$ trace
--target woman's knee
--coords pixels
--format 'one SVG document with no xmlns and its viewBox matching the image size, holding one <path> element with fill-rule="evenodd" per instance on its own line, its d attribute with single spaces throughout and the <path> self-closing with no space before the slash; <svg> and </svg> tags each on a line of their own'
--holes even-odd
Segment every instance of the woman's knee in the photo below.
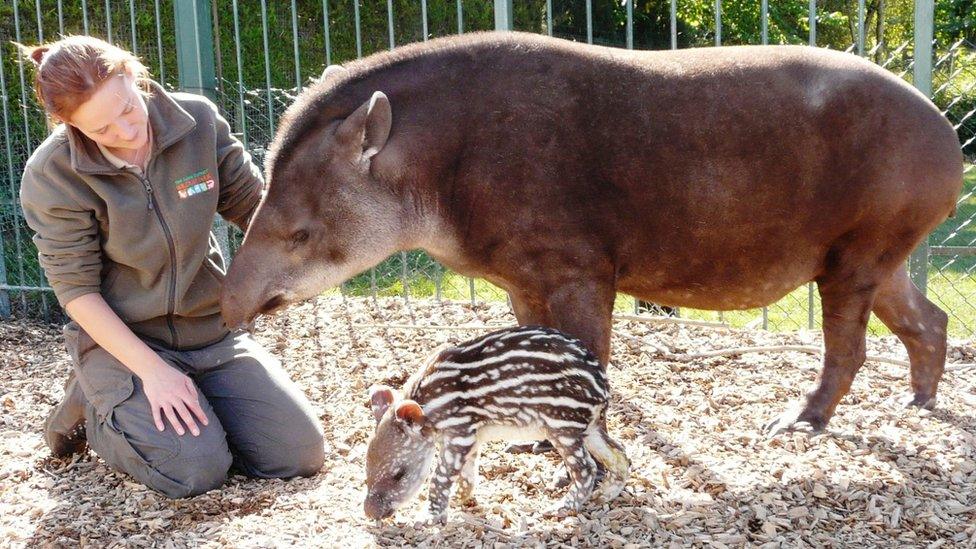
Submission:
<svg viewBox="0 0 976 549">
<path fill-rule="evenodd" d="M 147 485 L 168 497 L 176 499 L 196 496 L 220 487 L 225 483 L 232 460 L 230 452 L 224 452 L 205 457 L 198 457 L 179 459 L 155 466 L 150 464 L 151 469 L 150 480 Z"/>
<path fill-rule="evenodd" d="M 242 456 L 247 472 L 255 476 L 266 478 L 312 477 L 323 467 L 325 458 L 324 447 L 324 436 L 321 426 L 313 418 L 309 418 L 308 424 L 300 426 L 293 424 L 289 426 L 287 441 L 282 441 L 259 448 L 248 456 Z"/>
</svg>

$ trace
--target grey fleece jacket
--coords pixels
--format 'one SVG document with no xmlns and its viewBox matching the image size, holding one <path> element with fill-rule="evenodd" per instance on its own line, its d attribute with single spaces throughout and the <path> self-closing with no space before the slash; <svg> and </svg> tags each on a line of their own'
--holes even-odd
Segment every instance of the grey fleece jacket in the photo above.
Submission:
<svg viewBox="0 0 976 549">
<path fill-rule="evenodd" d="M 194 349 L 219 341 L 227 332 L 219 315 L 219 291 L 225 270 L 223 258 L 210 229 L 216 213 L 244 229 L 259 202 L 263 187 L 261 174 L 212 102 L 201 96 L 182 93 L 168 93 L 153 82 L 151 95 L 146 100 L 154 140 L 144 175 L 115 167 L 102 155 L 95 143 L 70 126 L 61 125 L 40 145 L 27 162 L 21 186 L 21 201 L 27 223 L 34 231 L 41 265 L 61 305 L 87 293 L 98 293 L 135 333 L 174 349 Z"/>
</svg>

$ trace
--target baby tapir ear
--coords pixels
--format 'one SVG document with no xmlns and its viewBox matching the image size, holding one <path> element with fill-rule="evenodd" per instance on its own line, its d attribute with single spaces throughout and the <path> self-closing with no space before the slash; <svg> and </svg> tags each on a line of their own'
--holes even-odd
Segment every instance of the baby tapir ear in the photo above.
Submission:
<svg viewBox="0 0 976 549">
<path fill-rule="evenodd" d="M 370 399 L 370 405 L 375 419 L 378 423 L 395 398 L 395 394 L 390 387 L 383 385 L 374 385 L 369 389 Z"/>
<path fill-rule="evenodd" d="M 395 410 L 395 414 L 397 419 L 407 425 L 414 428 L 419 428 L 423 426 L 426 418 L 422 409 L 417 402 L 408 399 L 403 401 L 398 404 Z"/>
<path fill-rule="evenodd" d="M 392 122 L 392 112 L 388 97 L 378 90 L 372 97 L 342 122 L 336 131 L 336 138 L 338 142 L 344 149 L 348 150 L 354 162 L 368 161 L 384 147 L 390 134 Z"/>
</svg>

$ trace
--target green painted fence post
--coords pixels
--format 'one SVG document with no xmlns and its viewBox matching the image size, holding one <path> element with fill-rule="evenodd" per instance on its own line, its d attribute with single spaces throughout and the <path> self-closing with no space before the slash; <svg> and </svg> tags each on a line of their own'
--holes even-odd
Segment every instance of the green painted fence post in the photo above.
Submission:
<svg viewBox="0 0 976 549">
<path fill-rule="evenodd" d="M 213 34 L 210 4 L 209 0 L 174 0 L 177 57 L 180 89 L 187 92 L 203 95 L 216 101 L 216 84 Z"/>
<path fill-rule="evenodd" d="M 203 95 L 213 101 L 217 102 L 214 44 L 211 4 L 209 0 L 174 0 L 177 59 L 179 76 L 179 86 L 182 91 Z M 214 219 L 213 231 L 224 257 L 228 260 L 230 256 L 229 235 L 229 225 L 219 216 Z"/>
<path fill-rule="evenodd" d="M 932 97 L 932 63 L 933 55 L 932 46 L 934 35 L 934 0 L 916 0 L 914 16 L 915 25 L 914 36 L 914 69 L 913 78 L 915 87 L 927 97 Z M 909 264 L 911 278 L 922 293 L 926 294 L 929 259 L 929 249 L 928 236 L 925 241 L 912 253 Z"/>
<path fill-rule="evenodd" d="M 495 30 L 502 31 L 510 31 L 514 29 L 513 12 L 513 0 L 494 0 L 494 8 Z"/>
</svg>

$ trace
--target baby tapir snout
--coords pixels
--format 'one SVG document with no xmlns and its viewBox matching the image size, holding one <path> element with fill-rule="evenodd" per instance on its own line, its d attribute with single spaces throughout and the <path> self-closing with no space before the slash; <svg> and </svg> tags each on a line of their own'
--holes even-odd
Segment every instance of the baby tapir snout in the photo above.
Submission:
<svg viewBox="0 0 976 549">
<path fill-rule="evenodd" d="M 535 327 L 519 327 L 494 332 L 456 346 L 440 348 L 408 381 L 401 395 L 386 386 L 374 386 L 370 391 L 370 403 L 378 426 L 367 451 L 367 498 L 363 508 L 370 518 L 385 518 L 416 494 L 429 473 L 430 463 L 439 446 L 440 455 L 430 486 L 430 516 L 439 522 L 445 519 L 451 488 L 456 482 L 461 499 L 470 498 L 477 481 L 477 459 L 480 443 L 490 440 L 550 440 L 559 452 L 571 477 L 572 487 L 558 509 L 577 512 L 591 497 L 596 479 L 594 458 L 608 469 L 607 481 L 600 488 L 601 499 L 610 500 L 620 492 L 628 476 L 629 462 L 621 445 L 607 435 L 605 419 L 610 396 L 606 374 L 594 355 L 579 341 L 553 329 Z"/>
</svg>

